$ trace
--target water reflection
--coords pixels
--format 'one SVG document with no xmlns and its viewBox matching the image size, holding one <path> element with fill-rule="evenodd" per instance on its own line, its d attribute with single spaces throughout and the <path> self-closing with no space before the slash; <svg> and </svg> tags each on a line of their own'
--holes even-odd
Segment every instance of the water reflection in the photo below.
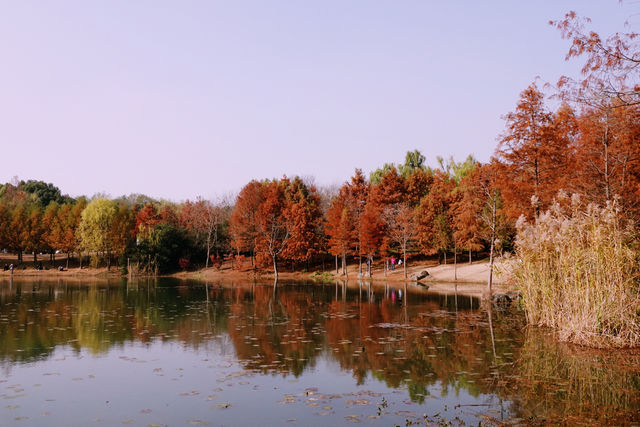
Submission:
<svg viewBox="0 0 640 427">
<path fill-rule="evenodd" d="M 374 379 L 390 389 L 406 390 L 409 400 L 430 410 L 434 399 L 440 400 L 441 412 L 449 418 L 482 415 L 484 421 L 499 422 L 510 417 L 528 422 L 622 423 L 639 418 L 640 354 L 632 352 L 610 354 L 582 351 L 556 342 L 552 337 L 531 329 L 524 330 L 524 319 L 517 309 L 505 312 L 480 310 L 479 301 L 468 296 L 431 294 L 419 288 L 339 282 L 328 285 L 280 285 L 276 292 L 270 285 L 205 283 L 168 280 L 154 281 L 84 283 L 39 281 L 3 283 L 0 288 L 0 359 L 5 375 L 22 365 L 50 359 L 58 347 L 100 356 L 133 342 L 147 347 L 159 343 L 179 343 L 193 351 L 210 347 L 232 355 L 244 369 L 256 374 L 300 378 L 330 362 L 352 377 L 356 387 Z"/>
</svg>

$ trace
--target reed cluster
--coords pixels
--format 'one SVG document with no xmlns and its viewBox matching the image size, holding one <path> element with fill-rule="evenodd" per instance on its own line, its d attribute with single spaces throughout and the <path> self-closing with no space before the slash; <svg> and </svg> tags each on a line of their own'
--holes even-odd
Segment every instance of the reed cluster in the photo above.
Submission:
<svg viewBox="0 0 640 427">
<path fill-rule="evenodd" d="M 640 345 L 640 300 L 638 292 L 639 254 L 635 229 L 624 219 L 617 202 L 612 201 L 603 206 L 582 203 L 576 194 L 570 200 L 562 192 L 547 211 L 537 215 L 532 223 L 521 217 L 517 224 L 516 252 L 518 256 L 513 272 L 522 294 L 522 299 L 528 323 L 534 325 L 551 327 L 557 330 L 561 340 L 596 347 L 634 347 Z"/>
</svg>

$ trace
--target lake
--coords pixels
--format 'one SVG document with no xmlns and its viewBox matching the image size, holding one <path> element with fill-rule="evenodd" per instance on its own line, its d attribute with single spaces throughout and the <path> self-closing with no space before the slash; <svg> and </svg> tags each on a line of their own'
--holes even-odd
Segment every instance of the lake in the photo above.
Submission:
<svg viewBox="0 0 640 427">
<path fill-rule="evenodd" d="M 182 281 L 171 279 L 130 281 L 73 281 L 19 280 L 0 282 L 0 426 L 106 426 L 123 425 L 146 426 L 242 426 L 413 425 L 448 423 L 455 425 L 491 425 L 507 421 L 526 424 L 565 422 L 569 424 L 627 424 L 640 422 L 640 353 L 636 351 L 594 351 L 557 342 L 550 332 L 525 326 L 524 313 L 517 307 L 486 310 L 475 297 L 431 293 L 422 287 L 358 283 L 279 283 L 276 292 L 271 284 Z"/>
</svg>

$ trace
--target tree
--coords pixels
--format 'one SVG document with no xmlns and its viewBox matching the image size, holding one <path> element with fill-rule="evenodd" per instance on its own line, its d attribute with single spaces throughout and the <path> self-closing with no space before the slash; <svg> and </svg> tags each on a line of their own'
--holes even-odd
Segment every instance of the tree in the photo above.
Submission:
<svg viewBox="0 0 640 427">
<path fill-rule="evenodd" d="M 291 235 L 287 222 L 285 211 L 286 207 L 284 189 L 288 183 L 286 177 L 282 183 L 274 180 L 266 184 L 263 191 L 263 199 L 259 206 L 256 217 L 256 222 L 258 234 L 258 238 L 257 247 L 259 252 L 266 254 L 270 257 L 273 264 L 274 272 L 274 287 L 278 279 L 278 272 L 277 263 L 279 255 L 284 251 Z"/>
<path fill-rule="evenodd" d="M 369 186 L 361 170 L 356 168 L 354 175 L 351 180 L 347 185 L 348 195 L 348 209 L 352 212 L 353 224 L 353 235 L 355 246 L 353 249 L 353 253 L 359 256 L 359 273 L 362 274 L 362 241 L 360 233 L 362 217 L 364 212 L 368 193 L 369 191 Z"/>
<path fill-rule="evenodd" d="M 313 256 L 319 252 L 320 239 L 318 230 L 321 219 L 320 204 L 319 196 L 314 186 L 308 187 L 299 177 L 295 177 L 292 181 L 285 181 L 286 186 L 284 190 L 285 201 L 286 205 L 284 213 L 290 233 L 289 241 L 282 253 L 282 257 L 289 259 L 295 262 L 305 262 L 310 260 Z"/>
<path fill-rule="evenodd" d="M 82 208 L 86 201 L 85 199 L 79 199 L 74 205 L 66 204 L 62 205 L 58 210 L 54 228 L 50 235 L 52 246 L 67 254 L 67 259 L 66 268 L 69 268 L 69 259 L 70 253 L 76 250 L 78 246 L 76 235 L 76 231 L 79 223 L 80 214 L 76 214 L 75 211 L 80 209 L 74 207 Z"/>
<path fill-rule="evenodd" d="M 82 212 L 79 227 L 79 236 L 82 243 L 82 248 L 88 251 L 93 251 L 97 254 L 101 253 L 106 256 L 108 268 L 110 267 L 110 258 L 113 246 L 111 239 L 114 221 L 118 212 L 118 207 L 115 201 L 100 197 L 91 201 Z"/>
<path fill-rule="evenodd" d="M 28 221 L 27 202 L 23 201 L 13 206 L 11 213 L 11 219 L 10 224 L 6 232 L 6 242 L 7 248 L 18 255 L 18 261 L 22 262 L 22 254 L 25 249 L 25 240 L 24 235 L 27 233 Z"/>
<path fill-rule="evenodd" d="M 33 259 L 34 263 L 37 262 L 37 253 L 45 249 L 44 246 L 43 236 L 44 230 L 42 222 L 42 213 L 39 206 L 32 203 L 26 213 L 26 222 L 24 223 L 22 236 L 22 246 L 26 252 L 33 252 Z"/>
<path fill-rule="evenodd" d="M 134 205 L 135 221 L 135 235 L 143 235 L 146 233 L 151 231 L 156 225 L 160 224 L 163 220 L 157 209 L 153 203 L 147 203 L 140 209 L 136 209 L 138 205 Z"/>
<path fill-rule="evenodd" d="M 353 238 L 354 222 L 352 212 L 349 208 L 349 194 L 346 186 L 343 186 L 338 193 L 333 199 L 326 215 L 325 231 L 328 237 L 329 250 L 332 255 L 341 257 L 342 261 L 342 271 L 344 275 L 347 275 L 346 257 L 351 247 Z"/>
<path fill-rule="evenodd" d="M 110 251 L 107 255 L 107 267 L 110 268 L 111 255 L 117 259 L 124 253 L 130 242 L 135 236 L 135 226 L 136 224 L 134 214 L 125 200 L 119 200 L 116 204 L 116 211 L 108 235 Z"/>
<path fill-rule="evenodd" d="M 483 208 L 480 217 L 484 226 L 485 234 L 490 245 L 490 253 L 489 270 L 487 284 L 487 294 L 491 299 L 496 243 L 504 228 L 505 222 L 500 213 L 502 206 L 502 202 L 500 192 L 496 185 L 498 169 L 494 165 L 488 164 L 481 167 L 478 172 L 480 189 L 483 196 Z"/>
<path fill-rule="evenodd" d="M 221 231 L 227 219 L 227 211 L 223 206 L 217 205 L 213 205 L 210 201 L 199 198 L 194 202 L 187 201 L 182 207 L 180 211 L 180 224 L 193 235 L 195 241 L 205 249 L 206 253 L 205 267 L 207 269 L 212 249 L 217 248 Z"/>
<path fill-rule="evenodd" d="M 258 234 L 258 227 L 256 214 L 263 198 L 263 192 L 266 184 L 253 180 L 244 186 L 238 195 L 233 209 L 230 218 L 229 222 L 232 239 L 231 243 L 238 253 L 242 251 L 246 251 L 250 252 L 252 265 L 254 264 L 254 258 Z"/>
<path fill-rule="evenodd" d="M 51 202 L 45 209 L 42 219 L 43 232 L 42 239 L 44 243 L 51 255 L 51 261 L 55 260 L 55 253 L 58 248 L 59 237 L 59 233 L 61 233 L 62 228 L 59 222 L 59 217 L 58 213 L 60 206 L 55 202 Z"/>
<path fill-rule="evenodd" d="M 149 272 L 160 273 L 167 273 L 175 270 L 179 267 L 186 268 L 186 265 L 180 266 L 179 261 L 182 259 L 187 260 L 192 247 L 191 241 L 186 234 L 185 230 L 168 223 L 159 223 L 152 228 L 148 230 L 140 240 L 135 251 L 132 255 L 135 261 L 144 263 L 148 263 L 148 268 Z"/>
<path fill-rule="evenodd" d="M 506 202 L 507 212 L 514 221 L 522 214 L 533 217 L 539 207 L 543 208 L 549 205 L 560 187 L 559 176 L 566 176 L 569 162 L 567 140 L 563 138 L 556 138 L 553 132 L 553 114 L 546 110 L 543 95 L 534 83 L 522 92 L 515 111 L 505 115 L 507 130 L 501 139 L 496 152 L 496 156 L 502 166 L 501 180 L 498 184 Z M 529 201 L 533 195 L 539 199 L 540 205 L 531 210 Z"/>
<path fill-rule="evenodd" d="M 445 263 L 447 250 L 451 247 L 451 214 L 450 210 L 451 194 L 455 184 L 447 175 L 440 171 L 436 171 L 430 192 L 423 198 L 416 210 L 416 218 L 417 238 L 423 253 L 428 254 L 438 253 L 444 255 Z"/>
<path fill-rule="evenodd" d="M 30 180 L 26 181 L 20 181 L 18 189 L 32 196 L 34 202 L 38 203 L 40 206 L 44 207 L 48 206 L 50 202 L 55 202 L 59 204 L 68 203 L 72 201 L 73 199 L 66 195 L 62 196 L 60 189 L 51 183 L 46 183 L 42 181 Z"/>
<path fill-rule="evenodd" d="M 381 219 L 382 213 L 382 207 L 377 203 L 375 195 L 370 192 L 361 219 L 359 232 L 361 248 L 361 253 L 369 260 L 368 267 L 368 272 L 371 276 L 371 266 L 373 263 L 373 258 L 380 249 L 384 236 L 385 225 Z"/>
<path fill-rule="evenodd" d="M 459 184 L 454 191 L 456 193 L 452 207 L 452 221 L 454 244 L 456 249 L 459 247 L 468 250 L 469 254 L 469 262 L 471 265 L 472 259 L 472 251 L 477 251 L 483 248 L 481 233 L 482 226 L 480 217 L 483 207 L 482 189 L 480 185 L 480 165 L 476 165 L 474 169 L 462 178 Z"/>
<path fill-rule="evenodd" d="M 417 170 L 412 171 L 405 180 L 406 192 L 406 201 L 413 207 L 417 206 L 425 195 L 427 195 L 433 182 L 433 172 L 430 170 L 415 169 Z"/>
<path fill-rule="evenodd" d="M 396 245 L 401 252 L 403 257 L 404 273 L 404 277 L 407 278 L 407 253 L 413 241 L 416 231 L 414 220 L 414 215 L 413 211 L 407 203 L 399 203 L 385 207 L 382 213 L 382 219 L 386 225 L 387 233 L 392 244 Z"/>
<path fill-rule="evenodd" d="M 426 168 L 424 164 L 425 158 L 419 150 L 415 149 L 415 150 L 407 152 L 405 156 L 405 160 L 404 164 L 398 166 L 401 175 L 406 178 L 410 175 L 416 171 L 426 171 Z"/>
<path fill-rule="evenodd" d="M 597 32 L 587 30 L 585 26 L 592 22 L 587 18 L 582 18 L 572 11 L 565 15 L 564 19 L 549 22 L 560 31 L 563 38 L 570 41 L 571 45 L 565 59 L 569 60 L 573 58 L 586 57 L 582 72 L 584 79 L 578 82 L 563 76 L 558 83 L 562 96 L 582 104 L 594 106 L 603 95 L 606 99 L 617 99 L 620 106 L 640 105 L 640 35 L 636 33 L 616 33 L 604 40 Z M 602 96 L 593 96 L 600 93 Z"/>
<path fill-rule="evenodd" d="M 440 170 L 444 173 L 457 184 L 459 184 L 461 180 L 475 168 L 477 162 L 472 155 L 468 155 L 466 159 L 462 162 L 456 162 L 451 155 L 446 162 L 440 155 L 436 157 Z"/>
</svg>

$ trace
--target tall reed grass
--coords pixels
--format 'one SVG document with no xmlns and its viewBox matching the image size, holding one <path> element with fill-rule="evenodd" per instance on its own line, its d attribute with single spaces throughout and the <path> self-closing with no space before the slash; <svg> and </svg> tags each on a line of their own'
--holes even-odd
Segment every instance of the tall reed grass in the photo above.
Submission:
<svg viewBox="0 0 640 427">
<path fill-rule="evenodd" d="M 634 347 L 640 345 L 640 300 L 638 291 L 639 255 L 635 230 L 625 222 L 618 203 L 612 201 L 603 207 L 592 204 L 582 204 L 578 195 L 574 195 L 570 200 L 561 192 L 548 211 L 538 215 L 533 223 L 520 218 L 517 224 L 516 252 L 518 256 L 513 272 L 520 289 L 528 323 L 555 328 L 561 340 L 596 347 Z"/>
</svg>

